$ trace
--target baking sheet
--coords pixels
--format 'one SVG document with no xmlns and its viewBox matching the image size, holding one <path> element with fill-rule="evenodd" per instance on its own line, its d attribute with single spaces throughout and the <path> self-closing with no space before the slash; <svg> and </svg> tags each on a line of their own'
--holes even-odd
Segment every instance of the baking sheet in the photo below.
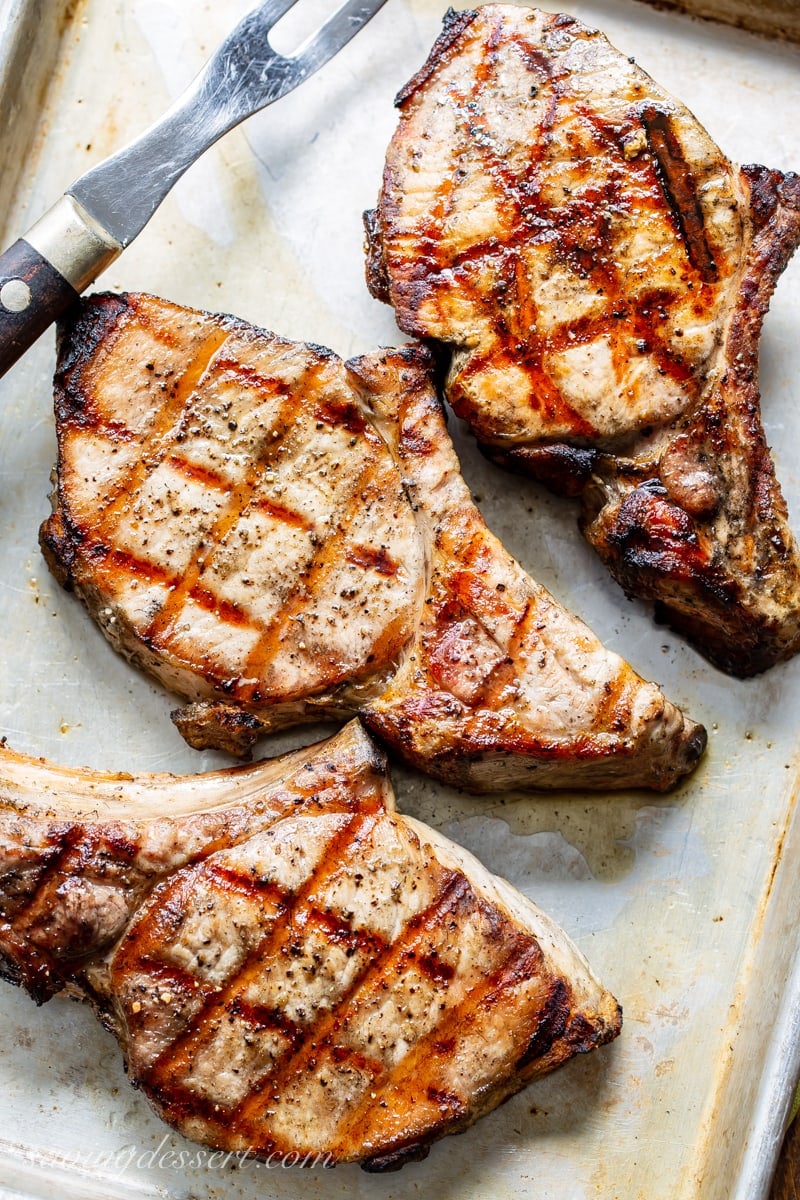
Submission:
<svg viewBox="0 0 800 1200">
<path fill-rule="evenodd" d="M 725 678 L 620 593 L 577 533 L 572 505 L 488 466 L 452 421 L 464 471 L 490 524 L 532 574 L 710 730 L 709 755 L 691 781 L 664 799 L 642 792 L 468 797 L 395 768 L 399 807 L 441 828 L 511 880 L 563 924 L 625 1007 L 625 1028 L 618 1042 L 535 1084 L 465 1134 L 435 1146 L 428 1160 L 383 1179 L 348 1168 L 299 1172 L 200 1160 L 197 1149 L 165 1129 L 124 1079 L 118 1047 L 85 1009 L 58 998 L 41 1010 L 7 984 L 0 987 L 0 1195 L 240 1198 L 409 1200 L 424 1193 L 449 1198 L 755 1200 L 765 1194 L 798 1064 L 795 898 L 800 880 L 800 838 L 794 802 L 799 776 L 800 659 L 749 683 Z M 395 123 L 391 97 L 427 54 L 445 7 L 443 0 L 390 0 L 386 8 L 333 63 L 294 94 L 229 136 L 188 174 L 138 240 L 98 286 L 149 290 L 190 305 L 230 311 L 289 336 L 322 342 L 345 356 L 398 340 L 391 312 L 368 296 L 363 282 L 360 213 L 375 200 L 383 154 Z M 50 335 L 0 383 L 0 731 L 15 748 L 66 763 L 121 770 L 201 770 L 223 760 L 187 749 L 167 718 L 173 700 L 116 657 L 79 606 L 51 580 L 36 547 L 54 454 L 50 383 L 54 354 Z M 0 26 L 15 62 L 0 64 L 1 148 L 21 171 L 2 180 L 6 241 L 28 226 L 77 175 L 156 118 L 248 5 L 248 0 L 81 0 L 41 5 L 34 0 L 0 0 Z M 593 0 L 568 9 L 599 27 L 693 109 L 731 158 L 789 169 L 800 156 L 800 50 L 620 0 Z M 762 368 L 765 420 L 796 529 L 800 530 L 799 262 L 782 279 L 765 329 Z M 270 741 L 269 752 L 310 739 L 305 730 Z"/>
</svg>

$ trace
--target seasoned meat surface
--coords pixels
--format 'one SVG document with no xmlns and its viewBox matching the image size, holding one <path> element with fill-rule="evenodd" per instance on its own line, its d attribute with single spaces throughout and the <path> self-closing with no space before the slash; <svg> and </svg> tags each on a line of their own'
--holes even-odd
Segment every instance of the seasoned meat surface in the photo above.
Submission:
<svg viewBox="0 0 800 1200">
<path fill-rule="evenodd" d="M 121 1043 L 131 1077 L 166 1120 L 183 1134 L 221 1149 L 328 1163 L 356 1161 L 375 1171 L 425 1156 L 432 1141 L 464 1128 L 536 1076 L 617 1036 L 621 1011 L 565 935 L 529 901 L 436 832 L 396 813 L 383 758 L 355 721 L 328 742 L 252 767 L 195 776 L 118 776 L 62 770 L 0 748 L 0 970 L 42 1002 L 63 988 L 88 999 Z"/>
<path fill-rule="evenodd" d="M 194 699 L 231 696 L 254 711 L 268 704 L 270 726 L 276 728 L 324 709 L 335 691 L 354 709 L 361 684 L 378 688 L 412 633 L 423 571 L 422 547 L 397 465 L 355 401 L 340 360 L 328 351 L 267 335 L 231 318 L 210 317 L 149 297 L 105 297 L 86 302 L 63 338 L 57 392 L 60 507 L 45 535 L 66 574 L 90 598 L 110 637 L 182 695 Z"/>
<path fill-rule="evenodd" d="M 57 504 L 41 535 L 45 554 L 59 577 L 82 597 L 115 646 L 191 702 L 174 718 L 189 743 L 246 753 L 258 734 L 314 717 L 362 714 L 369 727 L 405 759 L 445 780 L 478 790 L 520 786 L 668 786 L 694 765 L 705 744 L 705 734 L 530 578 L 488 531 L 463 481 L 431 379 L 431 357 L 420 347 L 385 351 L 344 364 L 328 351 L 285 341 L 227 317 L 196 313 L 148 296 L 100 297 L 88 299 L 63 331 L 56 387 L 59 454 Z"/>
<path fill-rule="evenodd" d="M 800 643 L 800 577 L 797 551 L 760 422 L 757 366 L 759 331 L 776 280 L 800 237 L 800 179 L 757 167 L 735 168 L 692 115 L 598 33 L 573 18 L 522 7 L 492 6 L 449 15 L 426 64 L 399 95 L 400 123 L 389 148 L 378 209 L 367 215 L 370 288 L 393 305 L 403 331 L 448 344 L 451 354 L 445 393 L 493 460 L 583 499 L 582 530 L 627 592 L 656 599 L 661 614 L 722 669 L 748 675 L 796 652 Z"/>
</svg>

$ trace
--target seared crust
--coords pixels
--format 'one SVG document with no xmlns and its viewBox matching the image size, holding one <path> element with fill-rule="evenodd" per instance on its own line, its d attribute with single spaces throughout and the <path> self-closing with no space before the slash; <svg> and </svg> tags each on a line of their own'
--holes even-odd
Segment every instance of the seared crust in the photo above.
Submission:
<svg viewBox="0 0 800 1200">
<path fill-rule="evenodd" d="M 635 779 L 661 791 L 673 784 L 677 773 L 691 770 L 706 747 L 706 730 L 686 718 L 653 684 L 646 683 L 620 658 L 604 648 L 584 624 L 569 614 L 515 562 L 486 526 L 459 471 L 457 458 L 445 430 L 443 410 L 424 373 L 408 371 L 424 352 L 409 348 L 366 356 L 347 365 L 385 438 L 401 463 L 411 499 L 423 525 L 427 556 L 426 596 L 413 641 L 384 692 L 366 704 L 361 715 L 367 726 L 411 764 L 446 781 L 479 792 L 521 787 L 571 786 L 589 788 L 623 786 Z M 404 387 L 396 387 L 397 370 L 403 374 Z"/>
<path fill-rule="evenodd" d="M 40 1003 L 63 987 L 90 1000 L 122 1045 L 129 1075 L 173 1128 L 215 1147 L 283 1161 L 362 1162 L 370 1170 L 388 1170 L 426 1155 L 433 1140 L 464 1128 L 534 1077 L 617 1036 L 621 1012 L 564 934 L 529 902 L 440 835 L 396 813 L 384 761 L 356 722 L 330 741 L 258 766 L 196 777 L 114 776 L 58 769 L 0 748 L 0 962 L 4 976 L 23 985 Z"/>
<path fill-rule="evenodd" d="M 452 348 L 446 394 L 494 462 L 532 475 L 563 495 L 583 496 L 582 530 L 628 593 L 655 599 L 659 615 L 688 636 L 715 664 L 738 675 L 750 675 L 797 652 L 800 642 L 800 562 L 761 425 L 757 384 L 758 339 L 772 289 L 800 237 L 798 178 L 757 167 L 733 168 L 688 111 L 594 31 L 569 17 L 501 5 L 450 17 L 424 68 L 400 95 L 401 121 L 388 152 L 378 210 L 368 216 L 369 287 L 394 305 L 401 328 L 419 337 L 440 339 Z"/>
<path fill-rule="evenodd" d="M 692 640 L 715 665 L 738 676 L 752 676 L 800 650 L 800 558 L 761 422 L 758 382 L 758 349 L 761 327 L 776 280 L 800 240 L 800 178 L 749 166 L 742 172 L 755 232 L 740 281 L 738 301 L 726 330 L 719 377 L 711 381 L 699 404 L 664 435 L 659 455 L 599 460 L 585 494 L 581 529 L 627 591 L 656 600 L 658 615 Z"/>
<path fill-rule="evenodd" d="M 146 295 L 84 301 L 75 336 L 66 329 L 56 382 L 59 447 L 58 502 L 42 533 L 42 547 L 57 577 L 79 594 L 116 648 L 191 702 L 172 717 L 189 744 L 246 756 L 261 733 L 311 719 L 362 713 L 370 728 L 406 760 L 442 779 L 480 791 L 517 786 L 670 786 L 696 763 L 705 745 L 705 734 L 528 577 L 486 528 L 461 476 L 433 383 L 434 360 L 422 346 L 382 352 L 344 364 L 329 352 L 287 342 L 228 318 L 196 313 Z M 95 314 L 101 333 L 84 356 L 74 343 Z"/>
<path fill-rule="evenodd" d="M 41 528 L 40 545 L 56 578 L 79 594 L 116 649 L 184 697 L 201 705 L 181 722 L 192 744 L 234 749 L 231 720 L 210 720 L 221 703 L 249 712 L 254 719 L 236 730 L 238 749 L 245 753 L 259 733 L 355 710 L 361 697 L 387 677 L 412 633 L 422 569 L 422 551 L 397 466 L 354 402 L 340 360 L 325 348 L 286 341 L 229 316 L 196 312 L 148 296 L 93 296 L 63 323 L 54 389 L 59 445 L 58 484 L 53 513 Z"/>
</svg>

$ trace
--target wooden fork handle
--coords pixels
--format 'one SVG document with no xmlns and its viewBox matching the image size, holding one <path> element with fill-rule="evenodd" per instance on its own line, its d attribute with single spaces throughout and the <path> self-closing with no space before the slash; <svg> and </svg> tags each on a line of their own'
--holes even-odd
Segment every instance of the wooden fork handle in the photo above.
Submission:
<svg viewBox="0 0 800 1200">
<path fill-rule="evenodd" d="M 4 374 L 55 320 L 76 302 L 80 294 L 121 252 L 122 247 L 99 226 L 70 195 L 62 197 L 27 233 L 0 256 L 0 375 Z"/>
</svg>

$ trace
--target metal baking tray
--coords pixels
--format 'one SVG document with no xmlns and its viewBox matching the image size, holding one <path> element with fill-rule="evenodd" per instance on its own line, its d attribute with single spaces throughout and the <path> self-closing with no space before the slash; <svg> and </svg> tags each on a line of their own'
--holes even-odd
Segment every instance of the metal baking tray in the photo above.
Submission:
<svg viewBox="0 0 800 1200">
<path fill-rule="evenodd" d="M 466 796 L 396 768 L 398 803 L 474 851 L 560 920 L 625 1006 L 625 1027 L 619 1041 L 530 1087 L 464 1135 L 436 1145 L 428 1160 L 383 1179 L 351 1169 L 297 1171 L 211 1161 L 162 1125 L 125 1081 L 119 1051 L 88 1010 L 58 998 L 39 1011 L 12 987 L 0 984 L 0 1196 L 233 1198 L 409 1200 L 420 1195 L 481 1199 L 757 1200 L 765 1195 L 798 1068 L 800 1009 L 795 901 L 800 885 L 800 835 L 795 802 L 800 764 L 800 659 L 747 683 L 724 678 L 619 591 L 578 536 L 572 505 L 486 465 L 453 420 L 464 472 L 491 525 L 532 573 L 710 730 L 710 751 L 696 776 L 666 798 L 647 793 Z M 100 287 L 150 290 L 190 305 L 233 312 L 284 334 L 329 345 L 345 356 L 399 338 L 390 311 L 368 296 L 363 280 L 360 211 L 374 202 L 386 144 L 394 125 L 393 94 L 422 61 L 438 29 L 446 0 L 391 0 L 370 26 L 317 77 L 223 141 L 187 175 L 137 242 L 100 282 Z M 55 347 L 50 334 L 0 383 L 0 731 L 15 748 L 64 763 L 120 770 L 201 770 L 222 760 L 186 749 L 167 717 L 172 700 L 114 654 L 79 606 L 49 576 L 37 549 L 37 528 L 46 514 L 54 445 L 50 383 Z M 157 117 L 250 0 L 0 0 L 0 207 L 6 242 L 31 223 L 78 174 Z M 622 0 L 587 0 L 567 7 L 596 26 L 692 108 L 731 158 L 787 169 L 799 165 L 800 48 Z M 793 263 L 779 285 L 763 338 L 762 376 L 766 425 L 796 528 L 800 530 L 800 262 Z M 309 738 L 308 730 L 270 742 L 268 753 Z"/>
</svg>

